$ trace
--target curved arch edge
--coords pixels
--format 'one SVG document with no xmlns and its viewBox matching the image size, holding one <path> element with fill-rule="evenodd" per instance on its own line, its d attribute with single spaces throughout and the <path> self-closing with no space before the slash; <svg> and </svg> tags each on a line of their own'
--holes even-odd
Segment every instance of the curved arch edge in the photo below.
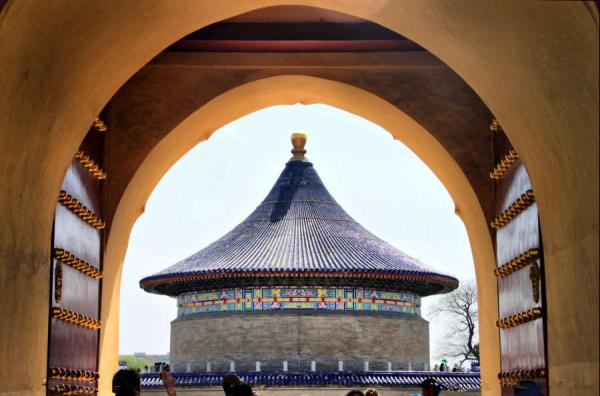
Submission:
<svg viewBox="0 0 600 396">
<path fill-rule="evenodd" d="M 115 370 L 115 355 L 118 350 L 118 309 L 120 289 L 120 279 L 130 232 L 152 191 L 161 178 L 177 160 L 196 145 L 209 138 L 214 131 L 233 121 L 258 110 L 275 105 L 312 104 L 327 104 L 360 116 L 382 127 L 413 150 L 432 170 L 448 190 L 457 207 L 467 231 L 472 248 L 479 293 L 481 349 L 483 356 L 499 356 L 498 333 L 494 326 L 497 315 L 497 304 L 496 281 L 493 275 L 495 261 L 491 238 L 484 215 L 474 190 L 458 165 L 438 141 L 419 124 L 393 105 L 379 97 L 364 90 L 339 82 L 301 75 L 286 75 L 257 80 L 234 88 L 216 97 L 198 109 L 177 126 L 150 152 L 129 183 L 117 207 L 108 239 L 105 260 L 102 308 L 102 320 L 105 326 L 101 334 L 100 369 L 106 382 L 106 374 Z M 485 359 L 481 369 L 494 374 L 499 370 L 498 362 L 493 359 Z M 496 385 L 495 377 L 488 375 L 482 384 L 482 388 L 494 389 Z"/>
</svg>

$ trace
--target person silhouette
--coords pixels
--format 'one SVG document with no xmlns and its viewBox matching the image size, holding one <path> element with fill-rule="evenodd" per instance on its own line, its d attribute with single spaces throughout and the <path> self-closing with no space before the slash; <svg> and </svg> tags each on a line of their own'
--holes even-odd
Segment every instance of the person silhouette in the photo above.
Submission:
<svg viewBox="0 0 600 396">
<path fill-rule="evenodd" d="M 422 389 L 422 396 L 436 396 L 440 395 L 442 388 L 437 382 L 436 380 L 432 378 L 427 378 L 429 379 L 424 380 L 421 385 Z"/>
<path fill-rule="evenodd" d="M 135 370 L 131 369 L 121 369 L 116 372 L 113 377 L 112 382 L 112 392 L 116 394 L 116 396 L 139 396 L 141 391 L 141 382 L 139 374 Z"/>
</svg>

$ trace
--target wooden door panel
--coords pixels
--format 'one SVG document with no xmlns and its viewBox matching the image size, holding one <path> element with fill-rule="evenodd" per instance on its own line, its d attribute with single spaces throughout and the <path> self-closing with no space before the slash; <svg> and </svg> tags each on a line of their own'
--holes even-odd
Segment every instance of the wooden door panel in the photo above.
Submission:
<svg viewBox="0 0 600 396">
<path fill-rule="evenodd" d="M 52 319 L 51 332 L 52 340 L 49 351 L 52 356 L 52 367 L 71 368 L 96 371 L 97 332 L 88 330 L 88 329 L 70 324 L 60 320 Z"/>
<path fill-rule="evenodd" d="M 60 301 L 57 301 L 56 294 L 53 297 L 55 307 L 59 307 L 73 311 L 89 317 L 95 318 L 99 317 L 98 306 L 89 303 L 89 301 L 93 301 L 97 298 L 99 291 L 99 282 L 88 282 L 88 276 L 77 270 L 63 264 L 62 267 L 62 284 L 63 284 Z"/>
<path fill-rule="evenodd" d="M 504 174 L 501 179 L 496 181 L 496 214 L 504 210 L 511 204 L 525 191 L 532 189 L 531 183 L 525 167 L 523 163 L 520 159 L 516 159 L 512 165 Z"/>
<path fill-rule="evenodd" d="M 496 166 L 489 175 L 495 182 L 495 218 L 489 222 L 495 233 L 497 268 L 494 272 L 498 278 L 499 316 L 497 323 L 500 332 L 501 370 L 499 378 L 503 387 L 503 395 L 513 395 L 516 388 L 528 386 L 539 387 L 542 394 L 547 394 L 546 374 L 546 354 L 543 291 L 543 259 L 537 206 L 529 177 L 523 163 L 500 128 L 496 125 L 494 136 L 494 143 Z"/>
<path fill-rule="evenodd" d="M 101 213 L 102 208 L 101 203 L 101 185 L 78 160 L 74 160 L 67 171 L 61 189 L 67 192 L 95 213 Z"/>
<path fill-rule="evenodd" d="M 500 317 L 505 317 L 517 313 L 525 311 L 534 307 L 541 306 L 541 297 L 535 302 L 532 283 L 528 266 L 504 278 L 499 284 L 499 313 Z"/>
<path fill-rule="evenodd" d="M 102 241 L 101 232 L 87 224 L 74 214 L 63 206 L 59 204 L 56 209 L 55 222 L 55 234 L 53 246 L 55 248 L 65 249 L 79 258 L 99 268 Z"/>
<path fill-rule="evenodd" d="M 101 168 L 102 160 L 102 137 L 98 128 L 91 128 L 65 175 L 55 212 L 53 239 L 51 243 L 52 258 L 51 291 L 49 310 L 49 325 L 47 394 L 54 396 L 70 394 L 93 395 L 97 394 L 97 380 L 98 348 L 99 344 L 101 275 L 104 244 L 104 232 L 102 182 L 107 176 Z"/>
<path fill-rule="evenodd" d="M 545 367 L 544 351 L 543 320 L 536 320 L 511 328 L 501 330 L 502 360 L 502 371 L 507 372 L 540 368 Z"/>
<path fill-rule="evenodd" d="M 539 247 L 539 242 L 538 215 L 537 206 L 535 202 L 523 210 L 504 226 L 496 230 L 496 240 L 497 260 L 499 265 L 506 263 L 520 254 L 530 249 Z M 522 162 L 518 161 L 507 175 L 497 183 L 497 189 L 496 216 L 505 211 L 525 193 L 532 190 L 531 184 L 528 175 Z"/>
</svg>

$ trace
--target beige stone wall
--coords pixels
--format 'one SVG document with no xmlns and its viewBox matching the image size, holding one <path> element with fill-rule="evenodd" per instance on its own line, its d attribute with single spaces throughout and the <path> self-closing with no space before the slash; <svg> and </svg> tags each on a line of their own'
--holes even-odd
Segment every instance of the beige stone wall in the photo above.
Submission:
<svg viewBox="0 0 600 396">
<path fill-rule="evenodd" d="M 279 313 L 257 314 L 239 314 L 209 315 L 203 314 L 185 317 L 173 321 L 171 327 L 171 362 L 174 371 L 186 371 L 189 362 L 191 371 L 206 371 L 207 362 L 211 362 L 211 371 L 229 371 L 229 362 L 233 360 L 237 370 L 254 370 L 256 361 L 261 361 L 261 371 L 282 370 L 282 361 L 287 360 L 289 370 L 310 370 L 311 361 L 316 361 L 316 370 L 337 370 L 339 360 L 344 360 L 344 370 L 363 370 L 363 361 L 369 361 L 369 370 L 386 370 L 388 361 L 392 363 L 392 369 L 408 369 L 409 361 L 413 369 L 422 369 L 429 361 L 429 323 L 420 317 L 340 314 L 287 314 Z"/>
</svg>

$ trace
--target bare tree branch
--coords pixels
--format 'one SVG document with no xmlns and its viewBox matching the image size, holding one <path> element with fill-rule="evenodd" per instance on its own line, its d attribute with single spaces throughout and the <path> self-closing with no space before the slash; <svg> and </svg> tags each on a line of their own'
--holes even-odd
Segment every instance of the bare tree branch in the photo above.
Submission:
<svg viewBox="0 0 600 396">
<path fill-rule="evenodd" d="M 462 282 L 458 289 L 441 297 L 437 305 L 430 313 L 435 316 L 442 316 L 447 319 L 446 324 L 447 328 L 443 343 L 438 346 L 437 350 L 439 355 L 457 359 L 461 367 L 467 360 L 479 360 L 478 325 L 477 293 L 474 281 Z"/>
</svg>

